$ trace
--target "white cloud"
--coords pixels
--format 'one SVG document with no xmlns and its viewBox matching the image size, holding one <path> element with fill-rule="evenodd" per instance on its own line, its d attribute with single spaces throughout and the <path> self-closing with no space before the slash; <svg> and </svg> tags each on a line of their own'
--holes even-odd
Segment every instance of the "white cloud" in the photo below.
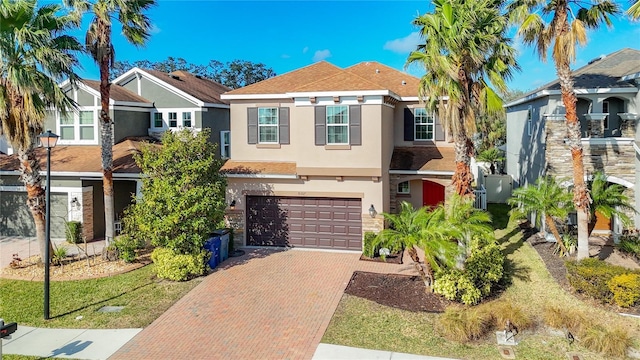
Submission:
<svg viewBox="0 0 640 360">
<path fill-rule="evenodd" d="M 312 59 L 315 62 L 323 60 L 328 58 L 331 57 L 331 53 L 330 50 L 326 49 L 324 50 L 320 50 L 316 51 Z"/>
<path fill-rule="evenodd" d="M 307 46 L 303 48 L 302 53 L 305 54 L 308 52 L 309 48 L 308 46 Z"/>
<path fill-rule="evenodd" d="M 290 58 L 291 56 L 287 54 L 283 54 L 282 53 L 281 58 L 286 59 Z"/>
<path fill-rule="evenodd" d="M 152 24 L 150 28 L 149 32 L 154 35 L 160 33 L 161 31 L 161 30 L 157 25 L 153 24 Z"/>
<path fill-rule="evenodd" d="M 384 44 L 384 49 L 403 54 L 415 50 L 417 46 L 421 40 L 419 32 L 412 32 L 407 36 L 403 38 L 396 39 L 388 41 Z"/>
</svg>

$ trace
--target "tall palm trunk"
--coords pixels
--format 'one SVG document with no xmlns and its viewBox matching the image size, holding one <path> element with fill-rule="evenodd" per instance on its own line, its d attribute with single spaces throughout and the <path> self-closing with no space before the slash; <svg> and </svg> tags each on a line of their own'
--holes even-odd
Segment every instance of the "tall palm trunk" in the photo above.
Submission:
<svg viewBox="0 0 640 360">
<path fill-rule="evenodd" d="M 112 149 L 113 137 L 111 120 L 109 114 L 110 84 L 108 78 L 110 64 L 112 60 L 111 43 L 111 26 L 100 20 L 99 25 L 103 38 L 103 44 L 100 60 L 99 58 L 100 78 L 101 111 L 100 115 L 101 131 L 101 154 L 103 173 L 104 208 L 105 216 L 105 238 L 107 246 L 114 238 L 114 206 L 113 183 L 113 158 Z"/>
<path fill-rule="evenodd" d="M 574 90 L 574 84 L 571 75 L 571 70 L 569 64 L 569 51 L 568 47 L 572 45 L 569 41 L 565 41 L 564 48 L 555 51 L 561 51 L 562 56 L 554 57 L 557 73 L 561 88 L 562 100 L 566 110 L 566 120 L 568 140 L 572 156 L 574 189 L 574 205 L 577 213 L 578 231 L 578 245 L 577 260 L 589 257 L 588 246 L 588 233 L 589 205 L 591 201 L 584 178 L 583 148 L 581 142 L 581 136 L 580 125 L 576 110 L 576 105 L 577 99 Z M 565 0 L 560 0 L 556 6 L 555 20 L 556 32 L 558 38 L 567 37 L 570 30 L 567 18 L 567 11 L 568 7 Z M 556 39 L 556 42 L 561 40 Z"/>
<path fill-rule="evenodd" d="M 40 175 L 40 164 L 35 154 L 35 137 L 27 148 L 20 148 L 18 152 L 20 163 L 20 175 L 21 179 L 25 185 L 27 193 L 27 204 L 34 220 L 36 231 L 36 236 L 41 258 L 43 261 L 47 245 L 50 249 L 49 254 L 53 254 L 52 244 L 46 242 L 45 213 L 46 215 L 45 191 L 42 185 L 42 179 Z"/>
<path fill-rule="evenodd" d="M 469 81 L 466 72 L 460 68 L 458 75 L 459 81 L 463 90 L 462 97 L 457 105 L 458 107 L 458 115 L 456 121 L 454 135 L 455 164 L 456 168 L 452 180 L 452 184 L 456 193 L 461 196 L 473 194 L 472 184 L 473 182 L 473 176 L 470 170 L 470 162 L 473 151 L 473 145 L 467 135 L 465 125 L 465 121 L 467 114 L 468 99 L 470 99 L 469 88 Z"/>
<path fill-rule="evenodd" d="M 425 285 L 427 291 L 432 291 L 433 275 L 433 271 L 429 263 L 425 259 L 425 267 L 427 268 L 427 272 L 425 273 L 424 269 L 420 261 L 417 251 L 414 246 L 410 246 L 407 250 L 409 255 L 414 263 L 414 266 L 418 272 L 421 278 Z"/>
</svg>

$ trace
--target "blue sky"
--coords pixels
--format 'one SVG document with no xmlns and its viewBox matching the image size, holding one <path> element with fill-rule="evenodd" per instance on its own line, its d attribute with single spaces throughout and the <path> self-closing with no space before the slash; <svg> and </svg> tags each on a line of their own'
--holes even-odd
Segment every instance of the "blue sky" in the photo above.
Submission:
<svg viewBox="0 0 640 360">
<path fill-rule="evenodd" d="M 317 0 L 277 1 L 182 1 L 158 0 L 158 5 L 148 13 L 154 25 L 150 40 L 145 48 L 136 48 L 122 39 L 118 28 L 114 28 L 114 42 L 117 60 L 140 60 L 161 61 L 170 56 L 183 58 L 189 62 L 206 64 L 211 58 L 223 62 L 240 59 L 263 63 L 281 74 L 324 59 L 342 68 L 364 61 L 377 61 L 398 69 L 403 69 L 408 54 L 419 41 L 417 30 L 410 22 L 418 15 L 430 11 L 430 2 L 425 0 L 367 1 L 321 1 Z M 640 49 L 640 23 L 618 18 L 611 29 L 603 28 L 595 32 L 590 30 L 588 45 L 578 51 L 574 69 L 601 55 L 610 53 L 625 47 Z M 515 40 L 522 69 L 509 84 L 511 88 L 523 90 L 533 89 L 556 78 L 552 61 L 543 63 L 532 50 Z M 98 68 L 87 58 L 83 58 L 81 76 L 93 79 L 98 79 Z M 409 72 L 417 76 L 421 76 L 420 69 L 410 68 Z M 628 6 L 628 1 L 622 1 L 623 6 Z M 84 36 L 78 31 L 77 36 Z"/>
</svg>

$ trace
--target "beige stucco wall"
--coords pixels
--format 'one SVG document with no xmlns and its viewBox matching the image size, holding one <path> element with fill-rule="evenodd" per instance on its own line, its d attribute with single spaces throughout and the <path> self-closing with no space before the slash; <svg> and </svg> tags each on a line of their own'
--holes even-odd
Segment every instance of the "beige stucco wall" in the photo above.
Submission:
<svg viewBox="0 0 640 360">
<path fill-rule="evenodd" d="M 372 105 L 362 104 L 362 145 L 352 146 L 348 149 L 337 150 L 315 145 L 314 122 L 315 106 L 294 106 L 293 100 L 271 101 L 265 101 L 259 102 L 234 101 L 231 107 L 231 129 L 232 159 L 238 161 L 291 161 L 296 162 L 298 167 L 366 168 L 381 168 L 381 133 L 382 105 Z M 247 108 L 252 107 L 268 107 L 290 107 L 290 145 L 281 145 L 277 148 L 265 148 L 260 145 L 248 145 Z"/>
</svg>

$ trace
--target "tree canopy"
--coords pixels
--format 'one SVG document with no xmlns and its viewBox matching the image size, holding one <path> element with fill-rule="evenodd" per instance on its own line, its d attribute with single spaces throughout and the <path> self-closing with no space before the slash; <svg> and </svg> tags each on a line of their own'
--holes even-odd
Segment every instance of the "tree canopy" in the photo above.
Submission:
<svg viewBox="0 0 640 360">
<path fill-rule="evenodd" d="M 116 61 L 111 68 L 110 78 L 114 79 L 134 67 L 138 67 L 144 69 L 152 69 L 168 73 L 179 70 L 186 71 L 199 76 L 213 80 L 234 89 L 252 84 L 275 76 L 276 74 L 273 69 L 261 63 L 255 63 L 250 61 L 237 59 L 223 64 L 223 63 L 217 60 L 211 60 L 206 64 L 197 64 L 191 63 L 181 57 L 175 58 L 170 56 L 166 60 L 162 61 L 152 62 L 148 60 L 140 60 L 132 62 L 126 61 Z"/>
</svg>

